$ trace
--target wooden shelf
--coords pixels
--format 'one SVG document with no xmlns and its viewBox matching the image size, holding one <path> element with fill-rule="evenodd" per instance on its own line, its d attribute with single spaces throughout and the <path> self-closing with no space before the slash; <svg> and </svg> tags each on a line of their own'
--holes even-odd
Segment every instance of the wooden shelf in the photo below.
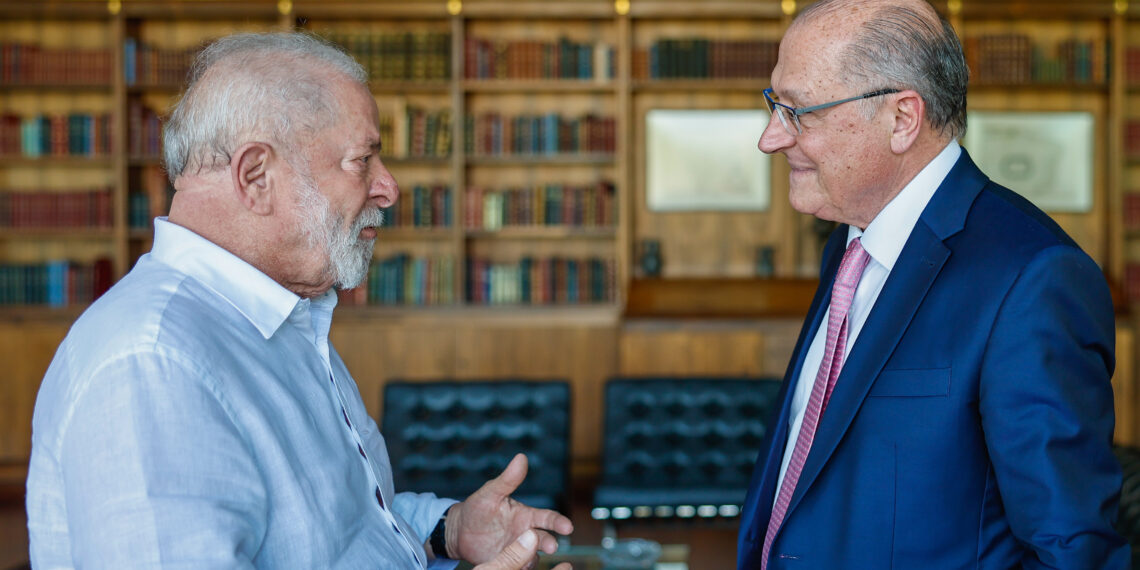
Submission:
<svg viewBox="0 0 1140 570">
<path fill-rule="evenodd" d="M 742 319 L 800 317 L 806 315 L 818 284 L 817 279 L 702 279 L 698 278 L 672 279 L 633 279 L 630 284 L 627 303 L 623 317 L 627 319 Z"/>
<path fill-rule="evenodd" d="M 128 160 L 128 164 L 133 167 L 152 166 L 162 166 L 162 158 L 158 156 L 131 156 Z"/>
<path fill-rule="evenodd" d="M 489 323 L 517 323 L 533 326 L 548 326 L 552 320 L 591 323 L 616 324 L 622 312 L 616 303 L 600 304 L 522 305 L 476 305 L 462 304 L 439 306 L 415 306 L 349 305 L 337 306 L 336 319 L 384 320 L 423 322 L 442 321 L 447 322 L 459 319 Z"/>
<path fill-rule="evenodd" d="M 467 237 L 475 239 L 497 240 L 514 240 L 529 239 L 549 240 L 572 239 L 613 239 L 616 234 L 616 229 L 611 227 L 583 227 L 561 226 L 507 226 L 496 230 L 469 229 L 464 233 Z"/>
<path fill-rule="evenodd" d="M 39 19 L 48 18 L 62 20 L 110 20 L 114 15 L 109 11 L 107 0 L 4 0 L 0 5 L 0 18 L 7 19 Z"/>
<path fill-rule="evenodd" d="M 1080 93 L 1104 94 L 1109 88 L 1108 83 L 1082 83 L 1060 82 L 1035 82 L 1013 83 L 994 83 L 990 82 L 982 83 L 972 82 L 967 86 L 970 91 L 982 90 L 987 91 L 1033 91 L 1037 92 L 1044 91 L 1058 91 Z"/>
<path fill-rule="evenodd" d="M 436 81 L 434 82 L 424 81 L 372 79 L 369 84 L 369 88 L 373 93 L 384 94 L 443 94 L 450 93 L 451 87 L 450 83 L 445 81 Z"/>
<path fill-rule="evenodd" d="M 433 227 L 429 228 L 421 227 L 401 227 L 383 226 L 377 231 L 378 237 L 378 243 L 387 240 L 411 241 L 412 240 L 441 240 L 450 239 L 456 236 L 454 228 L 444 227 Z"/>
<path fill-rule="evenodd" d="M 85 239 L 98 240 L 111 239 L 113 235 L 113 229 L 108 227 L 104 228 L 23 228 L 0 227 L 0 239 L 26 239 L 31 238 L 42 239 L 80 240 Z"/>
<path fill-rule="evenodd" d="M 109 167 L 112 163 L 112 157 L 53 156 L 35 157 L 22 157 L 0 156 L 0 167 Z"/>
<path fill-rule="evenodd" d="M 561 92 L 584 93 L 612 93 L 616 87 L 612 80 L 576 79 L 486 80 L 470 79 L 464 81 L 463 86 L 464 90 L 470 93 L 503 93 L 526 92 Z"/>
<path fill-rule="evenodd" d="M 634 91 L 643 92 L 696 91 L 742 91 L 759 93 L 771 85 L 769 78 L 757 79 L 721 79 L 717 78 L 703 79 L 641 79 L 634 81 L 632 87 Z"/>
<path fill-rule="evenodd" d="M 381 155 L 380 158 L 385 165 L 392 166 L 398 165 L 409 166 L 445 166 L 449 165 L 451 161 L 451 157 L 407 157 L 385 156 Z"/>
<path fill-rule="evenodd" d="M 121 2 L 122 15 L 127 18 L 166 20 L 181 19 L 208 20 L 240 20 L 247 19 L 278 20 L 282 15 L 279 9 L 280 3 L 276 0 L 212 0 L 208 2 L 192 2 L 182 1 L 174 2 L 162 0 L 127 0 Z M 68 4 L 71 2 L 58 2 Z M 105 9 L 107 4 L 103 2 Z"/>
<path fill-rule="evenodd" d="M 40 92 L 62 91 L 99 92 L 104 91 L 109 94 L 113 88 L 113 84 L 59 83 L 0 83 L 0 91 L 10 91 L 17 92 L 21 91 Z"/>
<path fill-rule="evenodd" d="M 755 18 L 779 20 L 785 17 L 781 3 L 775 2 L 759 2 L 744 0 L 706 0 L 696 4 L 689 2 L 678 2 L 674 0 L 637 0 L 630 3 L 629 17 L 635 18 L 681 19 L 690 20 Z"/>
<path fill-rule="evenodd" d="M 533 155 L 477 156 L 469 157 L 466 163 L 470 166 L 511 166 L 534 165 L 609 165 L 615 162 L 615 155 L 605 154 L 535 154 Z"/>
<path fill-rule="evenodd" d="M 7 323 L 30 323 L 34 322 L 55 323 L 71 323 L 86 309 L 88 305 L 72 305 L 61 307 L 52 307 L 36 305 L 0 305 L 0 321 Z"/>
</svg>

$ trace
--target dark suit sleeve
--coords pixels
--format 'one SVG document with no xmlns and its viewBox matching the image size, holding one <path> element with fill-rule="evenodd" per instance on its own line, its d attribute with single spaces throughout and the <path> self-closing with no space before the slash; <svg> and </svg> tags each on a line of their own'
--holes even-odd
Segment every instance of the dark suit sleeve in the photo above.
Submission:
<svg viewBox="0 0 1140 570">
<path fill-rule="evenodd" d="M 1126 542 L 1113 530 L 1121 485 L 1120 468 L 1110 449 L 1115 416 L 1110 381 L 1114 364 L 1114 319 L 1111 300 L 1101 272 L 1093 262 L 1075 247 L 1057 246 L 1041 250 L 1023 270 L 1006 297 L 994 323 L 981 370 L 979 394 L 979 411 L 998 487 L 1012 532 L 1026 547 L 1025 568 L 1126 568 L 1130 560 Z"/>
</svg>

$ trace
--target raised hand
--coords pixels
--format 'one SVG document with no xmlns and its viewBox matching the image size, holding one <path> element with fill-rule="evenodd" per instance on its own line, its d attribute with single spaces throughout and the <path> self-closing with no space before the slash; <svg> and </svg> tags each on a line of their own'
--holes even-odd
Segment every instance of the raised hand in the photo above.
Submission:
<svg viewBox="0 0 1140 570">
<path fill-rule="evenodd" d="M 536 546 L 548 554 L 557 551 L 557 541 L 548 530 L 567 535 L 573 531 L 573 524 L 568 518 L 552 510 L 531 508 L 509 497 L 525 479 L 528 467 L 526 456 L 518 453 L 499 476 L 489 481 L 464 501 L 453 506 L 447 514 L 446 541 L 449 557 L 468 561 L 477 564 L 490 561 L 529 530 L 533 529 Z"/>
</svg>

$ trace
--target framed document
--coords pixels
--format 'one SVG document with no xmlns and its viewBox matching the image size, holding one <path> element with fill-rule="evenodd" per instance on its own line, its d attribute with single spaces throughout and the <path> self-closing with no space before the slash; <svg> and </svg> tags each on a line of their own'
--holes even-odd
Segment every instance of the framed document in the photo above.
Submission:
<svg viewBox="0 0 1140 570">
<path fill-rule="evenodd" d="M 757 142 L 769 119 L 767 110 L 675 110 L 653 109 L 646 113 L 646 191 L 648 208 L 653 211 L 766 210 L 770 203 L 770 158 L 757 149 Z"/>
<path fill-rule="evenodd" d="M 1089 212 L 1093 205 L 1093 140 L 1095 128 L 1093 114 L 1086 112 L 977 112 L 968 113 L 968 129 L 962 142 L 983 172 L 996 182 L 1017 192 L 1045 211 L 1054 212 Z"/>
</svg>

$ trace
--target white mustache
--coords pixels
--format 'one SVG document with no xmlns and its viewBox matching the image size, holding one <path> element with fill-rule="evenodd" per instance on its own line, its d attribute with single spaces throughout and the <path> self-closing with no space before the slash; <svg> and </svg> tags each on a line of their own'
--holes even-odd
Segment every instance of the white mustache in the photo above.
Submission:
<svg viewBox="0 0 1140 570">
<path fill-rule="evenodd" d="M 379 227 L 383 225 L 384 218 L 382 209 L 377 208 L 372 208 L 362 212 L 354 222 L 351 231 L 351 235 L 356 236 L 365 228 L 370 227 Z"/>
</svg>

